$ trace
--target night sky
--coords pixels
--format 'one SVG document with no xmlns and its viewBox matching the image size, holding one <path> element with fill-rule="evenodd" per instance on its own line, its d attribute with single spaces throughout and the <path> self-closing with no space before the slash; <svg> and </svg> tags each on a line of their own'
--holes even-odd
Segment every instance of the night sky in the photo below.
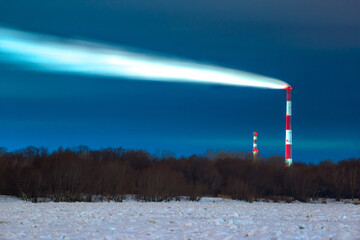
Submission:
<svg viewBox="0 0 360 240">
<path fill-rule="evenodd" d="M 189 0 L 140 0 L 89 0 L 85 1 L 71 0 L 54 1 L 26 0 L 12 1 L 0 0 L 0 26 L 32 32 L 48 34 L 66 38 L 77 38 L 127 46 L 242 70 L 280 79 L 293 86 L 292 96 L 293 162 L 317 162 L 323 160 L 339 160 L 360 156 L 360 2 L 353 0 L 272 1 L 264 0 L 241 1 Z M 38 147 L 43 146 L 51 150 L 63 147 L 86 145 L 94 149 L 105 147 L 120 147 L 146 150 L 153 154 L 161 155 L 163 151 L 177 155 L 205 154 L 207 150 L 221 150 L 252 151 L 252 131 L 258 131 L 258 150 L 263 156 L 284 155 L 286 90 L 280 90 L 200 84 L 135 81 L 127 79 L 40 72 L 25 70 L 18 66 L 2 63 L 0 67 L 0 145 L 11 151 L 31 145 Z"/>
</svg>

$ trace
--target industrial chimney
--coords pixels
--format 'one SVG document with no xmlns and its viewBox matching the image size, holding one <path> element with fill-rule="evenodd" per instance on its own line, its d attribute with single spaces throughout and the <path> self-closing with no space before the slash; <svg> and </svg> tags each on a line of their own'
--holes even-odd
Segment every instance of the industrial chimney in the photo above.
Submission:
<svg viewBox="0 0 360 240">
<path fill-rule="evenodd" d="M 292 87 L 290 86 L 289 85 L 286 89 L 287 93 L 286 112 L 286 130 L 285 149 L 285 167 L 290 167 L 292 163 L 292 155 L 291 151 L 292 141 L 291 119 L 291 98 L 290 98 Z"/>
<path fill-rule="evenodd" d="M 253 159 L 256 160 L 257 158 L 258 149 L 257 148 L 257 134 L 258 136 L 257 132 L 253 132 Z"/>
</svg>

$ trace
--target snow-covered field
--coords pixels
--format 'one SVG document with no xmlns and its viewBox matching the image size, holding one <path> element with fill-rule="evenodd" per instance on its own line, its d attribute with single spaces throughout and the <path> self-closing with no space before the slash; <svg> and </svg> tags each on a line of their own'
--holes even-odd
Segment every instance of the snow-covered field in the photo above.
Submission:
<svg viewBox="0 0 360 240">
<path fill-rule="evenodd" d="M 151 203 L 128 201 L 121 203 L 110 202 L 86 203 L 35 203 L 25 202 L 17 199 L 0 196 L 0 239 L 185 239 L 323 239 L 360 239 L 360 206 L 338 202 L 331 202 L 327 204 L 281 203 L 249 203 L 238 201 L 215 199 L 205 199 L 199 202 L 191 202 L 187 201 Z"/>
</svg>

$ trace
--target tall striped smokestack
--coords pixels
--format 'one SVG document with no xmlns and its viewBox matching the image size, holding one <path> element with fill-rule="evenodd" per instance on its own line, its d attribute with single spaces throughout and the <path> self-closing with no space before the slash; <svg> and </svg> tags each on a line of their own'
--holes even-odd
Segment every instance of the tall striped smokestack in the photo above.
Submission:
<svg viewBox="0 0 360 240">
<path fill-rule="evenodd" d="M 257 134 L 258 136 L 257 132 L 253 132 L 253 159 L 256 160 L 257 152 L 258 154 L 257 143 Z"/>
<path fill-rule="evenodd" d="M 286 131 L 285 150 L 285 167 L 290 167 L 292 163 L 292 155 L 291 151 L 292 141 L 291 119 L 291 95 L 291 90 L 294 89 L 290 86 L 286 87 L 287 93 L 286 112 Z"/>
</svg>

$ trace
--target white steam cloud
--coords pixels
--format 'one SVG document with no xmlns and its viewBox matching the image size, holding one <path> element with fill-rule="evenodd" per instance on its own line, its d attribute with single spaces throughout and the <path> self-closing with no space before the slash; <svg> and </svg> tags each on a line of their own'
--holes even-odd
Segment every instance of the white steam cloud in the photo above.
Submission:
<svg viewBox="0 0 360 240">
<path fill-rule="evenodd" d="M 20 31 L 6 28 L 0 28 L 0 61 L 10 63 L 23 65 L 33 70 L 52 72 L 58 72 L 88 75 L 93 75 L 113 77 L 118 77 L 156 81 L 174 81 L 183 82 L 206 83 L 240 86 L 247 86 L 278 89 L 283 89 L 290 85 L 286 83 L 276 79 L 232 69 L 180 59 L 139 52 L 122 47 L 117 47 L 91 42 L 69 39 L 62 39 L 46 35 L 30 33 Z"/>
</svg>

